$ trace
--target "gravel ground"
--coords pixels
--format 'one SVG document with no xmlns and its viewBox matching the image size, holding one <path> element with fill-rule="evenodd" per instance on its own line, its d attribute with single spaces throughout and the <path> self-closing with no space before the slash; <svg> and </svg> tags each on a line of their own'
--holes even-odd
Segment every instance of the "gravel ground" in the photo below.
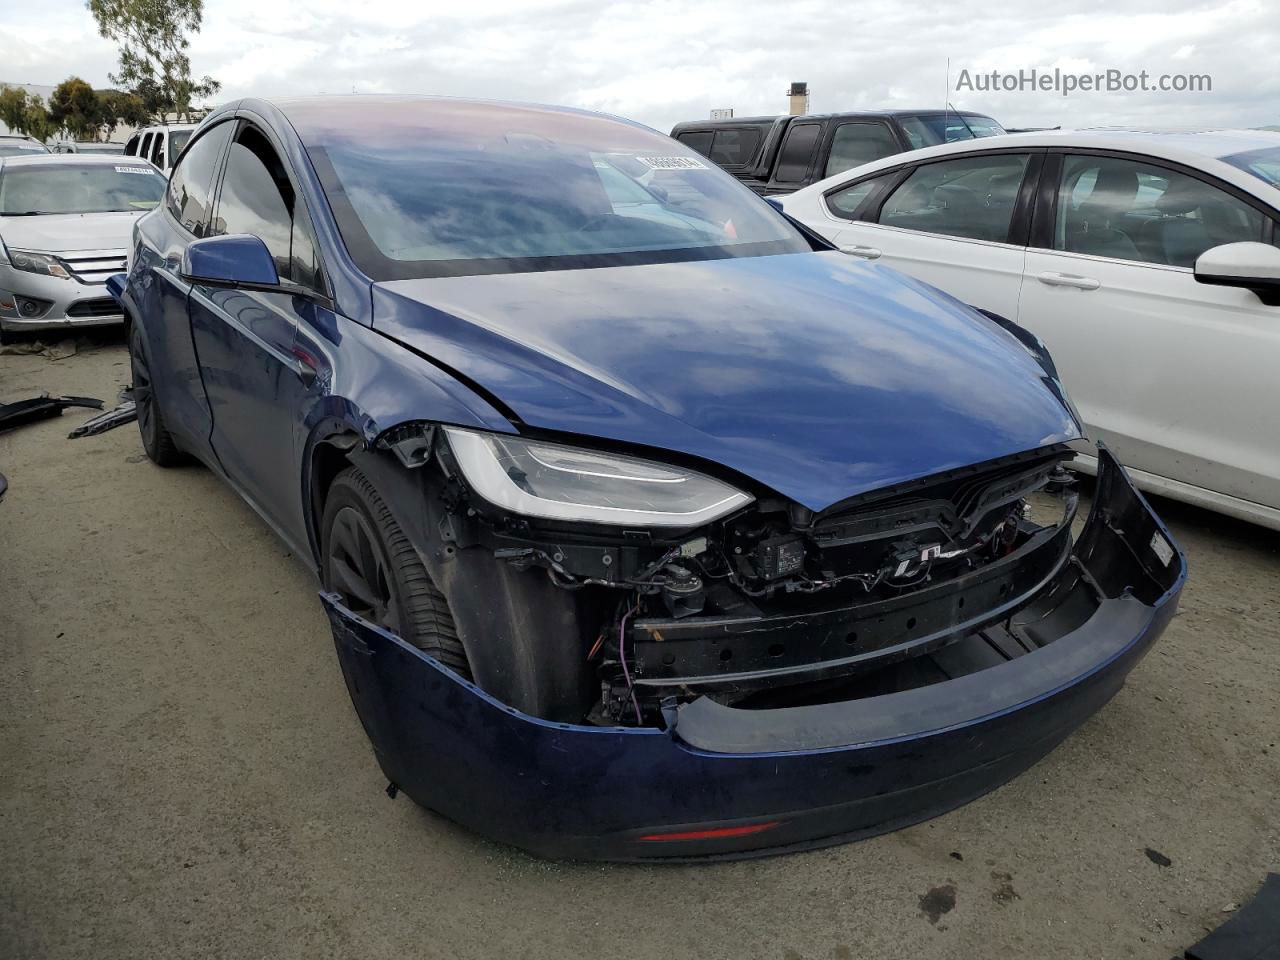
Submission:
<svg viewBox="0 0 1280 960">
<path fill-rule="evenodd" d="M 1268 869 L 1280 868 L 1277 787 L 1280 775 L 1280 535 L 1165 501 L 1156 503 L 1190 555 L 1191 576 L 1178 617 L 1117 698 L 1052 755 L 1013 783 L 956 812 L 895 834 L 834 849 L 734 864 L 626 867 L 545 863 L 475 837 L 402 798 L 391 802 L 346 694 L 311 576 L 235 495 L 201 467 L 162 471 L 146 461 L 134 426 L 71 442 L 65 433 L 89 414 L 76 411 L 0 436 L 0 468 L 12 485 L 0 509 L 0 958 L 294 957 L 667 957 L 678 958 L 1171 957 L 1228 918 L 1223 908 L 1249 900 Z M 65 359 L 0 355 L 0 402 L 47 391 L 115 398 L 129 376 L 124 348 L 108 334 Z"/>
</svg>

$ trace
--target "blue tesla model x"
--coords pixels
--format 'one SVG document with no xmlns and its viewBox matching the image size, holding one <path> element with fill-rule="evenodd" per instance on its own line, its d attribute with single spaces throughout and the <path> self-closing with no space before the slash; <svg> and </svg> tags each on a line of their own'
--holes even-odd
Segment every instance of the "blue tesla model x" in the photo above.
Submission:
<svg viewBox="0 0 1280 960">
<path fill-rule="evenodd" d="M 1185 575 L 1181 551 L 1105 449 L 1088 518 L 1073 535 L 1079 497 L 1068 464 L 1082 431 L 1050 360 L 1034 336 L 898 273 L 843 256 L 688 148 L 633 122 L 565 108 L 414 97 L 339 97 L 230 103 L 208 116 L 176 162 L 163 203 L 137 222 L 127 271 L 109 285 L 126 311 L 139 424 L 147 455 L 163 467 L 193 456 L 223 477 L 318 575 L 348 690 L 392 787 L 476 830 L 548 856 L 615 859 L 739 856 L 850 840 L 930 817 L 983 793 L 1034 763 L 1110 698 L 1171 618 Z"/>
</svg>

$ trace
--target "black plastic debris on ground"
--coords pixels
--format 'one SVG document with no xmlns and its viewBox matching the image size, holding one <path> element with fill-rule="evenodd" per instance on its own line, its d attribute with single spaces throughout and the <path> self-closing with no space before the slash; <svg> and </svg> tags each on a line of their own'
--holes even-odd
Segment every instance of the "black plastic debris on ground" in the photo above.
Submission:
<svg viewBox="0 0 1280 960">
<path fill-rule="evenodd" d="M 1229 920 L 1184 953 L 1186 960 L 1280 960 L 1280 874 L 1270 873 L 1255 898 L 1240 910 Z"/>
<path fill-rule="evenodd" d="M 47 393 L 36 397 L 0 405 L 0 432 L 31 423 L 60 416 L 64 409 L 71 407 L 82 407 L 99 410 L 103 409 L 103 401 L 97 398 L 76 396 L 51 397 Z"/>
<path fill-rule="evenodd" d="M 100 434 L 116 427 L 135 421 L 137 417 L 136 405 L 133 396 L 133 389 L 131 385 L 122 391 L 118 405 L 112 409 L 90 419 L 71 431 L 67 437 L 72 439 Z"/>
</svg>

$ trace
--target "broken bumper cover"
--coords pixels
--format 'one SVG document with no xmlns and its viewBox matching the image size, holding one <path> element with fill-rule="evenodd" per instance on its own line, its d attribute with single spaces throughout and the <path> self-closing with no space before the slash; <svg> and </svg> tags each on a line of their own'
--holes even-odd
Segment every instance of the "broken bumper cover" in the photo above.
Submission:
<svg viewBox="0 0 1280 960">
<path fill-rule="evenodd" d="M 576 726 L 531 718 L 493 699 L 407 643 L 349 613 L 331 595 L 324 598 L 349 691 L 386 776 L 414 800 L 482 834 L 552 858 L 638 860 L 744 856 L 825 845 L 885 832 L 941 814 L 997 787 L 1036 762 L 1109 700 L 1171 619 L 1185 578 L 1185 561 L 1165 529 L 1105 450 L 1093 511 L 1077 545 L 1071 569 L 1042 602 L 1023 614 L 1031 652 L 1008 659 L 995 656 L 964 675 L 895 693 L 816 705 L 758 710 L 733 709 L 704 697 L 667 711 L 667 729 Z"/>
</svg>

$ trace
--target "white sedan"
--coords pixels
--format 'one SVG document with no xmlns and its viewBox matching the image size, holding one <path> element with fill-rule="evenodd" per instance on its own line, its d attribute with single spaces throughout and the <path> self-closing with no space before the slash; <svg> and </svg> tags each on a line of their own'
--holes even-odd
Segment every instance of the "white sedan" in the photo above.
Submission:
<svg viewBox="0 0 1280 960">
<path fill-rule="evenodd" d="M 1140 487 L 1280 530 L 1280 132 L 1222 131 L 1176 134 L 1099 130 L 1039 132 L 957 143 L 895 156 L 855 168 L 779 199 L 787 213 L 832 241 L 847 254 L 890 265 L 942 289 L 967 303 L 1018 322 L 1044 340 L 1091 433 L 1116 448 Z"/>
</svg>

